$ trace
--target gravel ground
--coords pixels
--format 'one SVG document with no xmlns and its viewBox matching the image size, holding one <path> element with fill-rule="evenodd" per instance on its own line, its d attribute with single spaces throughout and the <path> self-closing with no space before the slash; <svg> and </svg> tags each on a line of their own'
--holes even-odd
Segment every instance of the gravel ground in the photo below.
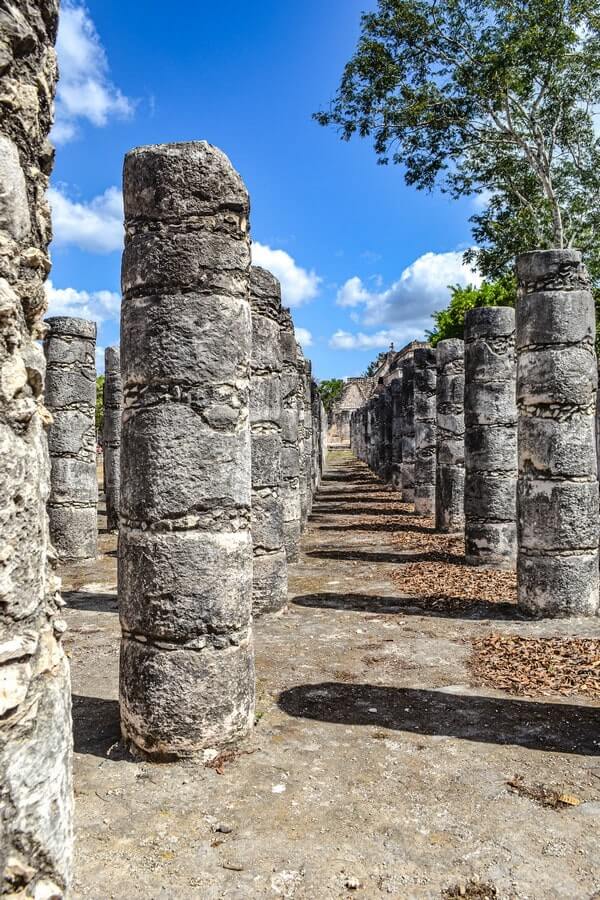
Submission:
<svg viewBox="0 0 600 900">
<path fill-rule="evenodd" d="M 102 557 L 93 565 L 64 569 L 63 582 L 70 628 L 66 640 L 71 654 L 75 737 L 76 851 L 74 898 L 112 898 L 233 898 L 276 897 L 318 900 L 355 897 L 434 898 L 461 896 L 511 898 L 600 898 L 600 864 L 597 847 L 600 818 L 600 704 L 587 696 L 518 697 L 476 684 L 468 665 L 473 640 L 491 634 L 548 637 L 600 638 L 600 620 L 523 620 L 518 616 L 508 585 L 500 601 L 489 590 L 489 573 L 484 573 L 481 591 L 461 562 L 461 543 L 436 542 L 425 523 L 346 452 L 330 454 L 329 469 L 304 539 L 301 561 L 290 569 L 290 604 L 283 615 L 256 624 L 258 695 L 256 727 L 238 755 L 211 768 L 199 763 L 156 765 L 130 759 L 118 740 L 118 626 L 116 583 L 116 538 L 101 534 Z M 574 801 L 551 806 L 538 799 L 556 794 Z M 451 554 L 452 584 L 431 563 L 446 565 Z"/>
</svg>

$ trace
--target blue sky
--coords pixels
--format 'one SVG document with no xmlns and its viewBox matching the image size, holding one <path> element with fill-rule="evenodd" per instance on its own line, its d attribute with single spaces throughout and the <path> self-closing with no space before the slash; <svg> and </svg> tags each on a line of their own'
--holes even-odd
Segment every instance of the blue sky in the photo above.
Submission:
<svg viewBox="0 0 600 900">
<path fill-rule="evenodd" d="M 182 0 L 167 4 L 152 0 L 90 0 L 85 4 L 63 0 L 58 50 L 61 71 L 53 136 L 57 151 L 50 196 L 55 236 L 51 249 L 53 265 L 49 287 L 50 311 L 97 318 L 100 348 L 118 342 L 119 278 L 122 241 L 121 173 L 124 153 L 135 145 L 205 138 L 225 151 L 249 187 L 254 261 L 271 269 L 282 281 L 284 301 L 291 306 L 297 331 L 318 378 L 359 375 L 379 350 L 420 337 L 431 322 L 430 313 L 448 303 L 448 284 L 475 280 L 462 263 L 462 250 L 469 245 L 473 201 L 453 202 L 438 193 L 427 195 L 405 186 L 399 167 L 378 167 L 369 141 L 342 142 L 333 130 L 320 128 L 310 117 L 333 97 L 343 66 L 356 46 L 361 12 L 376 6 L 368 0 L 262 0 L 258 5 L 236 0 Z"/>
</svg>

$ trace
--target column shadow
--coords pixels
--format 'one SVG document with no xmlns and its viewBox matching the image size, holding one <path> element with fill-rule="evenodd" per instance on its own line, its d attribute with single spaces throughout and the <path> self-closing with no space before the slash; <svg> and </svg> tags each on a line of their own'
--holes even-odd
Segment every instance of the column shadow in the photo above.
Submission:
<svg viewBox="0 0 600 900">
<path fill-rule="evenodd" d="M 364 594 L 343 594 L 330 592 L 295 596 L 291 601 L 294 605 L 307 608 L 316 608 L 352 612 L 366 612 L 371 613 L 472 620 L 529 621 L 528 617 L 521 614 L 518 609 L 516 603 L 504 602 L 492 602 L 484 600 L 470 600 L 460 597 L 440 597 L 435 595 L 414 597 L 400 597 Z"/>
<path fill-rule="evenodd" d="M 335 724 L 375 726 L 422 735 L 454 738 L 500 745 L 513 745 L 535 750 L 595 756 L 600 755 L 599 729 L 600 708 L 591 706 L 455 694 L 432 690 L 331 682 L 295 686 L 282 692 L 278 699 L 278 706 L 290 716 Z"/>
</svg>

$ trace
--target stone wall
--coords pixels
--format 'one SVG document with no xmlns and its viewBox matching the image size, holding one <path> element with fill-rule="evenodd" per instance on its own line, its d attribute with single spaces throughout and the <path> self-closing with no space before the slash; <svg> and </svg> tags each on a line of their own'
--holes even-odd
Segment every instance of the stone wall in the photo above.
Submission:
<svg viewBox="0 0 600 900">
<path fill-rule="evenodd" d="M 58 8 L 53 0 L 24 0 L 3 3 L 0 9 L 0 72 L 3 102 L 0 123 L 0 452 L 2 458 L 0 540 L 1 578 L 0 595 L 0 893 L 7 896 L 60 898 L 67 895 L 72 847 L 71 719 L 68 664 L 60 641 L 66 625 L 60 616 L 59 582 L 47 561 L 52 557 L 45 505 L 49 495 L 50 475 L 45 426 L 52 420 L 43 403 L 45 361 L 39 342 L 45 331 L 42 321 L 46 306 L 44 282 L 51 265 L 46 251 L 52 234 L 46 194 L 54 151 L 48 140 L 57 70 L 54 48 Z"/>
</svg>

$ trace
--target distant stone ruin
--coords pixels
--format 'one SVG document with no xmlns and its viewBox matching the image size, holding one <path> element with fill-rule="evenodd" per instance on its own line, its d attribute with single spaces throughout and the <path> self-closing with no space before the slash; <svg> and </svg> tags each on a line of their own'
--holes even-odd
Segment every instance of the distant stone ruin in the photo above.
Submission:
<svg viewBox="0 0 600 900">
<path fill-rule="evenodd" d="M 122 384 L 120 364 L 120 350 L 118 346 L 112 346 L 105 349 L 104 415 L 103 426 L 104 484 L 106 506 L 107 528 L 111 531 L 117 530 L 119 522 L 120 490 L 120 462 L 121 422 L 123 401 L 122 394 Z"/>
</svg>

